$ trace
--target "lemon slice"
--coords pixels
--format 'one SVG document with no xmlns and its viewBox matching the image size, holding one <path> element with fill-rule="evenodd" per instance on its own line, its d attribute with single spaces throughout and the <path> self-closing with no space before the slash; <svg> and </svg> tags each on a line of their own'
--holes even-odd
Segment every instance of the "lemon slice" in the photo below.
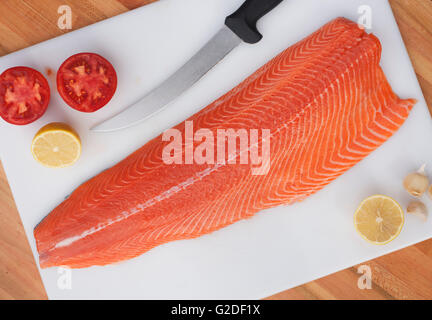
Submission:
<svg viewBox="0 0 432 320">
<path fill-rule="evenodd" d="M 373 244 L 379 245 L 383 245 L 395 239 L 401 232 L 404 222 L 404 212 L 400 205 L 393 199 L 387 196 L 381 195 L 374 195 L 364 200 L 360 205 L 354 215 L 354 222 L 356 230 L 364 239 Z"/>
<path fill-rule="evenodd" d="M 35 159 L 44 166 L 52 168 L 59 168 L 69 166 L 76 162 L 79 158 L 81 153 L 81 142 L 78 135 L 69 125 L 62 123 L 51 123 L 39 129 L 32 142 L 31 151 Z"/>
</svg>

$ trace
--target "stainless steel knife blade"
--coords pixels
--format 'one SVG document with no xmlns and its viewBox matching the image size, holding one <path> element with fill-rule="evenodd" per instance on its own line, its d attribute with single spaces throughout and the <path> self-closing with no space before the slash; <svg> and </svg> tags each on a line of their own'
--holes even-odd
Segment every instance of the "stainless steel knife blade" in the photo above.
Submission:
<svg viewBox="0 0 432 320">
<path fill-rule="evenodd" d="M 179 96 L 200 79 L 232 50 L 243 41 L 252 44 L 259 42 L 262 37 L 256 26 L 258 20 L 268 13 L 280 4 L 284 0 L 245 0 L 241 7 L 236 11 L 225 19 L 225 26 L 196 54 L 184 65 L 169 78 L 139 101 L 113 117 L 90 129 L 97 132 L 108 132 L 123 129 L 137 124 L 147 119 L 164 108 L 170 102 Z"/>
<path fill-rule="evenodd" d="M 179 96 L 199 80 L 222 59 L 237 46 L 242 42 L 241 38 L 228 28 L 225 25 L 208 43 L 177 71 L 160 85 L 151 91 L 143 98 L 111 118 L 91 128 L 92 131 L 99 132 L 108 132 L 122 129 L 133 126 L 147 119 L 167 106 L 170 102 Z"/>
</svg>

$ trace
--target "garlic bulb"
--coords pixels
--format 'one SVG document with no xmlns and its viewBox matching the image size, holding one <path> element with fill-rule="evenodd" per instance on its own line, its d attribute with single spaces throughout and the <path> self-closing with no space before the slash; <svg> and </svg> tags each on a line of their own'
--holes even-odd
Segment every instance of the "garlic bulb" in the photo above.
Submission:
<svg viewBox="0 0 432 320">
<path fill-rule="evenodd" d="M 428 220 L 427 219 L 427 216 L 428 214 L 426 206 L 422 202 L 418 201 L 414 201 L 410 203 L 407 208 L 407 213 L 410 214 L 414 215 L 420 218 L 424 221 Z"/>
<path fill-rule="evenodd" d="M 425 165 L 426 167 L 425 163 L 417 172 L 409 174 L 404 180 L 403 185 L 407 192 L 411 194 L 412 196 L 416 197 L 420 197 L 424 194 L 427 189 L 429 185 L 429 181 L 425 173 Z"/>
</svg>

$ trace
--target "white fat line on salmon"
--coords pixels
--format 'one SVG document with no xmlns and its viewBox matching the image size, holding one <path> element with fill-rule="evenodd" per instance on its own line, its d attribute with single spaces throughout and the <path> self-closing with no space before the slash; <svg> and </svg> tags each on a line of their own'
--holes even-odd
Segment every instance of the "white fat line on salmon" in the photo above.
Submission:
<svg viewBox="0 0 432 320">
<path fill-rule="evenodd" d="M 98 226 L 85 231 L 79 235 L 70 237 L 60 241 L 53 247 L 46 251 L 49 251 L 68 246 L 77 241 L 104 229 L 109 226 L 117 222 L 119 222 L 128 218 L 163 200 L 167 199 L 179 192 L 179 191 L 184 190 L 189 186 L 209 175 L 213 172 L 227 164 L 225 163 L 221 163 L 206 169 L 196 174 L 197 178 L 192 177 L 155 197 L 147 201 L 143 204 L 139 204 L 129 211 L 123 211 L 116 219 L 110 219 L 105 223 L 98 224 Z M 271 132 L 266 139 L 270 140 L 274 136 L 293 123 L 305 113 L 313 104 L 318 102 L 319 99 L 330 91 L 329 88 L 334 89 L 335 87 L 334 83 L 338 84 L 340 80 L 336 78 L 329 86 L 309 103 L 302 108 L 291 120 Z M 350 70 L 350 68 L 354 67 L 354 63 L 350 63 L 346 68 L 342 76 Z M 231 156 L 237 156 L 236 154 Z M 357 58 L 356 62 L 358 62 Z"/>
<path fill-rule="evenodd" d="M 210 165 L 217 164 L 223 164 L 236 165 L 239 157 L 239 164 L 249 164 L 250 160 L 252 175 L 263 175 L 267 174 L 270 168 L 270 129 L 261 129 L 261 141 L 259 141 L 259 129 L 236 129 L 230 128 L 213 130 L 206 128 L 201 128 L 194 133 L 193 125 L 193 121 L 186 121 L 184 128 L 184 136 L 180 130 L 173 128 L 166 130 L 162 135 L 162 141 L 169 142 L 163 149 L 162 154 L 162 159 L 164 163 L 168 165 L 177 164 L 183 164 L 190 165 L 194 164 L 201 165 L 206 164 Z M 226 146 L 228 146 L 228 151 L 226 157 Z M 194 142 L 200 143 L 195 147 Z M 261 152 L 258 151 L 261 144 Z"/>
<path fill-rule="evenodd" d="M 119 222 L 128 218 L 156 204 L 161 201 L 169 198 L 173 195 L 181 191 L 186 189 L 190 185 L 191 185 L 212 173 L 223 165 L 217 165 L 212 168 L 208 168 L 196 174 L 198 178 L 192 177 L 183 182 L 152 198 L 144 203 L 137 205 L 128 211 L 122 211 L 117 217 L 113 219 L 109 219 L 106 223 L 101 223 L 97 225 L 97 227 L 92 228 L 83 232 L 79 235 L 67 238 L 63 240 L 58 242 L 54 247 L 48 250 L 49 251 L 59 248 L 69 246 L 75 242 L 95 233 L 104 229 L 115 223 Z"/>
</svg>

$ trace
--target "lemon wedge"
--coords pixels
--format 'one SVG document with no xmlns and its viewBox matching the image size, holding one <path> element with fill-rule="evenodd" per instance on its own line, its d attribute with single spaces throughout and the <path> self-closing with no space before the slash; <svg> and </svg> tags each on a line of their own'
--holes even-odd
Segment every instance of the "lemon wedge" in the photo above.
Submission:
<svg viewBox="0 0 432 320">
<path fill-rule="evenodd" d="M 390 197 L 382 195 L 375 195 L 364 199 L 356 211 L 354 217 L 354 222 L 356 230 L 366 241 L 376 245 L 384 245 L 395 239 L 401 232 L 404 222 L 404 213 L 402 208 L 395 200 Z"/>
<path fill-rule="evenodd" d="M 35 159 L 44 166 L 52 168 L 60 168 L 72 165 L 79 159 L 81 152 L 81 142 L 78 134 L 68 125 L 64 123 L 50 123 L 39 130 L 33 139 L 31 147 L 31 151 Z"/>
</svg>

